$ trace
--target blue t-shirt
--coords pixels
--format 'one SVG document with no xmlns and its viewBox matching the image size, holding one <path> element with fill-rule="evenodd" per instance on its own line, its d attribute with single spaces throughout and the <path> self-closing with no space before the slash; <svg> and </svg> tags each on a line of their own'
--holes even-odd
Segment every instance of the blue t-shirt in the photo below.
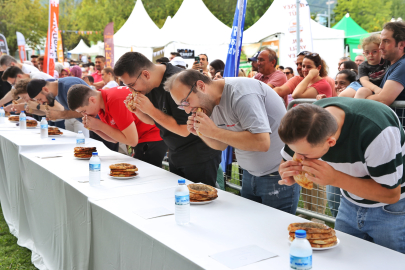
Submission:
<svg viewBox="0 0 405 270">
<path fill-rule="evenodd" d="M 380 88 L 383 88 L 386 81 L 390 80 L 395 81 L 399 83 L 405 88 L 405 54 L 402 58 L 395 63 L 390 66 L 387 71 L 380 85 Z M 405 91 L 402 91 L 395 100 L 405 100 Z"/>
<path fill-rule="evenodd" d="M 68 106 L 67 97 L 68 90 L 69 90 L 71 86 L 78 84 L 81 84 L 87 86 L 89 85 L 81 79 L 76 77 L 66 77 L 58 80 L 58 96 L 57 94 L 56 99 L 65 109 L 66 110 L 70 110 Z M 82 118 L 75 118 L 81 122 L 82 122 Z"/>
</svg>

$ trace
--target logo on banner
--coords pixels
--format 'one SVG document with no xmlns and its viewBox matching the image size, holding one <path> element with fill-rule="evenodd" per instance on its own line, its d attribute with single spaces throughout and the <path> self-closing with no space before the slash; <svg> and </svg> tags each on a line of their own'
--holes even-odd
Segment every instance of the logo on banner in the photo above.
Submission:
<svg viewBox="0 0 405 270">
<path fill-rule="evenodd" d="M 194 59 L 195 55 L 195 51 L 194 50 L 186 49 L 177 49 L 177 51 L 183 59 Z"/>
</svg>

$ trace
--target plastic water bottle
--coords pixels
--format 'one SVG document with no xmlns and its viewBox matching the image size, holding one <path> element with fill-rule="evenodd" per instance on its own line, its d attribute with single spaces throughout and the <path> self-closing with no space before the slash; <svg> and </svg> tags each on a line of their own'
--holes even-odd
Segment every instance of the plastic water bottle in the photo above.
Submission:
<svg viewBox="0 0 405 270">
<path fill-rule="evenodd" d="M 101 162 L 100 160 L 97 152 L 93 152 L 92 156 L 89 162 L 89 182 L 91 186 L 98 186 L 100 185 L 101 173 Z"/>
<path fill-rule="evenodd" d="M 312 269 L 312 248 L 309 242 L 306 238 L 306 230 L 297 230 L 295 233 L 295 238 L 290 247 L 290 269 L 301 270 L 307 270 Z"/>
<path fill-rule="evenodd" d="M 85 144 L 85 139 L 84 135 L 81 130 L 77 132 L 79 133 L 78 134 L 76 138 L 76 144 L 79 145 Z"/>
<path fill-rule="evenodd" d="M 6 121 L 5 112 L 3 107 L 0 107 L 0 123 L 5 123 Z"/>
<path fill-rule="evenodd" d="M 26 129 L 26 116 L 24 111 L 21 111 L 20 115 L 19 116 L 19 125 L 21 130 Z"/>
<path fill-rule="evenodd" d="M 175 190 L 175 219 L 177 224 L 182 225 L 188 224 L 190 221 L 190 200 L 189 191 L 185 183 L 185 179 L 179 179 L 178 181 L 178 185 Z"/>
<path fill-rule="evenodd" d="M 41 139 L 45 139 L 48 138 L 48 122 L 47 122 L 45 117 L 42 117 L 40 124 L 40 129 Z"/>
</svg>

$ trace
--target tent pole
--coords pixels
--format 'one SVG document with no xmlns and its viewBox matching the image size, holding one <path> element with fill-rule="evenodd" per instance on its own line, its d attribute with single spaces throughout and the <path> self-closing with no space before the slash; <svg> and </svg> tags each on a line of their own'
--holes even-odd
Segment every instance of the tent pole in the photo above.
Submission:
<svg viewBox="0 0 405 270">
<path fill-rule="evenodd" d="M 299 12 L 300 4 L 300 0 L 297 0 L 296 3 L 296 17 L 297 15 L 296 22 L 297 20 L 296 27 L 297 43 L 297 57 L 300 51 L 300 19 Z"/>
</svg>

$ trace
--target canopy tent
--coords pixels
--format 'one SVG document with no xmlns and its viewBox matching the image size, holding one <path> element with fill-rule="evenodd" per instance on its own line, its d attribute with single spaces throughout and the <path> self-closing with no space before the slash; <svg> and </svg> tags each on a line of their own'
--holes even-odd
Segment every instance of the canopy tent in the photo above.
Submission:
<svg viewBox="0 0 405 270">
<path fill-rule="evenodd" d="M 104 42 L 98 41 L 97 44 L 93 44 L 85 53 L 91 56 L 103 55 L 103 56 L 105 55 L 104 46 Z"/>
<path fill-rule="evenodd" d="M 179 49 L 190 49 L 195 51 L 196 55 L 203 53 L 208 55 L 209 61 L 216 59 L 222 59 L 225 63 L 231 32 L 231 28 L 227 26 L 214 16 L 205 5 L 202 0 L 184 0 L 179 9 L 170 21 L 165 23 L 160 32 L 161 39 L 158 41 L 164 41 L 166 45 L 165 50 L 165 56 L 169 57 L 170 52 Z M 195 23 L 196 13 L 198 13 L 198 17 L 204 19 L 199 23 Z M 195 60 L 185 60 L 190 65 Z"/>
<path fill-rule="evenodd" d="M 244 32 L 243 43 L 245 45 L 249 45 L 254 51 L 249 51 L 244 50 L 248 57 L 251 57 L 260 47 L 263 43 L 273 45 L 279 47 L 279 65 L 287 66 L 282 62 L 286 59 L 287 52 L 286 51 L 291 49 L 283 43 L 286 29 L 285 25 L 290 24 L 286 20 L 284 15 L 283 6 L 286 3 L 282 0 L 275 0 L 261 18 L 257 22 Z M 344 31 L 325 27 L 312 20 L 310 22 L 312 34 L 313 43 L 313 51 L 318 53 L 325 61 L 328 64 L 330 72 L 329 72 L 332 77 L 337 73 L 338 59 L 344 55 Z"/>
<path fill-rule="evenodd" d="M 347 13 L 336 25 L 332 27 L 333 29 L 342 30 L 345 32 L 345 46 L 349 46 L 350 54 L 350 58 L 354 61 L 355 58 L 357 54 L 356 51 L 359 47 L 362 38 L 368 36 L 368 32 L 365 30 L 360 26 L 350 17 L 349 13 Z"/>
<path fill-rule="evenodd" d="M 125 23 L 114 35 L 114 58 L 116 62 L 124 53 L 131 51 L 136 51 L 140 52 L 150 59 L 151 59 L 152 55 L 152 47 L 158 45 L 156 40 L 158 39 L 160 34 L 159 29 L 149 16 L 146 11 L 143 5 L 142 0 L 137 0 L 134 8 L 131 14 L 128 19 Z"/>
<path fill-rule="evenodd" d="M 87 46 L 83 40 L 84 39 L 81 39 L 78 44 L 73 50 L 67 52 L 70 53 L 72 55 L 76 55 L 83 54 L 87 53 L 90 48 L 91 47 Z"/>
</svg>

